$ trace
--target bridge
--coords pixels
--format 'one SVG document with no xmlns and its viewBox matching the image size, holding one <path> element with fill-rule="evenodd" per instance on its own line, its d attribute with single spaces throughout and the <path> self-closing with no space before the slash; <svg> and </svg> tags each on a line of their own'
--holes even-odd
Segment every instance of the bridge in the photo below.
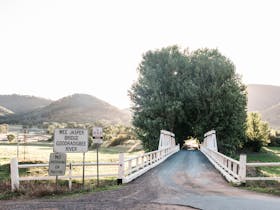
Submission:
<svg viewBox="0 0 280 210">
<path fill-rule="evenodd" d="M 0 208 L 15 209 L 119 209 L 207 209 L 212 210 L 225 209 L 229 210 L 244 209 L 279 209 L 280 203 L 279 197 L 243 190 L 232 186 L 229 182 L 239 184 L 255 178 L 246 177 L 246 167 L 254 166 L 246 162 L 246 156 L 241 154 L 239 162 L 218 152 L 215 130 L 205 133 L 205 138 L 198 151 L 178 150 L 174 138 L 174 134 L 162 130 L 158 150 L 141 157 L 127 161 L 128 167 L 121 166 L 119 177 L 123 179 L 122 182 L 129 183 L 117 190 L 99 192 L 73 198 L 52 199 L 52 200 L 21 201 L 0 201 Z M 280 163 L 275 163 L 271 165 L 276 165 Z"/>
</svg>

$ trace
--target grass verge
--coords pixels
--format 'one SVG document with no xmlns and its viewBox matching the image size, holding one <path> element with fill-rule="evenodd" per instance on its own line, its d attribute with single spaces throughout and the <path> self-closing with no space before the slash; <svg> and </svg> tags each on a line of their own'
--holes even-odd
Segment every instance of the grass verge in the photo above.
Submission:
<svg viewBox="0 0 280 210">
<path fill-rule="evenodd" d="M 247 156 L 247 161 L 250 162 L 280 162 L 280 147 L 263 147 L 259 153 L 248 153 Z M 278 181 L 246 181 L 246 185 L 241 187 L 241 188 L 254 191 L 263 193 L 267 193 L 280 196 L 280 182 Z M 257 167 L 253 168 L 248 166 L 247 170 L 247 174 L 248 176 L 261 177 L 280 177 L 280 167 Z"/>
<path fill-rule="evenodd" d="M 73 181 L 72 186 L 71 192 L 68 187 L 68 181 L 59 180 L 58 185 L 54 182 L 46 181 L 31 181 L 21 182 L 20 189 L 14 192 L 10 191 L 10 183 L 8 180 L 0 182 L 0 200 L 22 199 L 39 198 L 47 198 L 49 199 L 54 198 L 58 198 L 68 196 L 76 196 L 87 193 L 94 192 L 117 189 L 121 187 L 121 185 L 117 185 L 117 182 L 115 178 L 110 178 L 106 179 L 100 179 L 98 188 L 96 185 L 96 180 L 86 180 L 84 188 L 80 181 Z"/>
</svg>

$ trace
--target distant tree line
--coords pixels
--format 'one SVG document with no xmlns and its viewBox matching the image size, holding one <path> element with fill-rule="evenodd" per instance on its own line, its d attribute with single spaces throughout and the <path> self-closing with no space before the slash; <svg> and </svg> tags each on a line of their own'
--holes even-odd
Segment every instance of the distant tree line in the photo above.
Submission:
<svg viewBox="0 0 280 210">
<path fill-rule="evenodd" d="M 43 128 L 46 129 L 48 134 L 52 135 L 52 136 L 49 140 L 49 141 L 53 141 L 54 132 L 56 128 L 79 128 L 86 129 L 88 130 L 89 138 L 89 146 L 93 147 L 95 146 L 91 143 L 93 142 L 92 133 L 93 127 L 102 127 L 103 129 L 103 135 L 104 145 L 107 146 L 115 146 L 123 144 L 125 141 L 130 140 L 135 140 L 137 139 L 133 127 L 119 124 L 111 125 L 113 124 L 107 124 L 102 122 L 90 123 L 85 123 L 69 122 L 65 123 L 51 122 L 46 122 L 44 123 L 43 124 Z"/>
</svg>

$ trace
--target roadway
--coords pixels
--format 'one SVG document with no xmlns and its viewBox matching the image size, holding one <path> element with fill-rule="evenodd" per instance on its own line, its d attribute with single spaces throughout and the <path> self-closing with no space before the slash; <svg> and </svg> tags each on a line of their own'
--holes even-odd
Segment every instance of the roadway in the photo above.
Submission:
<svg viewBox="0 0 280 210">
<path fill-rule="evenodd" d="M 218 173 L 200 151 L 190 151 L 182 150 L 166 160 L 166 161 L 129 184 L 123 186 L 119 189 L 115 190 L 93 193 L 72 197 L 68 197 L 57 199 L 41 199 L 22 201 L 0 201 L 0 209 L 50 209 L 54 210 L 61 209 L 161 209 L 183 209 L 228 210 L 261 210 L 265 209 L 276 210 L 280 210 L 280 201 L 279 197 L 252 192 L 233 187 L 225 181 L 223 177 Z"/>
</svg>

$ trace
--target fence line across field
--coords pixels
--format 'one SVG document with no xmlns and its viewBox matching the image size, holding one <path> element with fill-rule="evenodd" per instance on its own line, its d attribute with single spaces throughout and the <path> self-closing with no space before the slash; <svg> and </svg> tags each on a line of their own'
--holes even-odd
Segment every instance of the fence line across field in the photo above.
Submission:
<svg viewBox="0 0 280 210">
<path fill-rule="evenodd" d="M 44 167 L 48 168 L 49 164 L 48 163 L 40 164 L 21 164 L 19 165 L 17 160 L 18 159 L 14 158 L 11 161 L 11 185 L 12 191 L 19 189 L 19 185 L 20 181 L 24 181 L 45 180 L 54 180 L 57 178 L 54 176 L 30 176 L 24 177 L 26 176 L 19 177 L 19 173 L 18 169 L 23 168 L 37 168 Z M 59 179 L 68 180 L 69 189 L 71 190 L 72 186 L 72 180 L 75 179 L 81 179 L 84 177 L 81 175 L 73 175 L 74 171 L 74 167 L 82 167 L 84 163 L 69 163 L 65 166 L 67 166 L 67 174 L 63 176 L 59 176 Z M 119 163 L 109 162 L 105 162 L 103 163 L 99 163 L 100 165 L 105 166 L 119 166 Z M 101 177 L 118 177 L 118 173 L 116 172 L 117 173 L 103 174 L 105 173 L 98 175 Z M 97 166 L 96 162 L 87 162 L 86 161 L 85 166 L 89 167 L 90 166 Z M 92 179 L 96 177 L 96 174 L 88 174 L 84 176 L 86 177 L 84 178 L 88 178 Z"/>
<path fill-rule="evenodd" d="M 117 178 L 119 183 L 127 183 L 131 181 L 167 159 L 167 158 L 180 150 L 179 145 L 171 146 L 147 153 L 142 154 L 132 158 L 125 160 L 123 152 L 119 154 L 119 162 L 102 162 L 98 165 L 104 167 L 109 167 L 116 166 L 115 172 L 105 174 L 105 173 L 98 175 L 101 177 L 113 177 Z M 12 191 L 19 189 L 20 181 L 43 180 L 54 180 L 57 178 L 54 176 L 28 176 L 30 177 L 19 176 L 19 168 L 26 168 L 49 167 L 49 163 L 41 164 L 18 164 L 17 158 L 12 158 L 10 163 L 11 175 L 11 187 Z M 83 166 L 83 163 L 68 163 L 66 166 L 68 167 L 67 174 L 63 176 L 59 176 L 59 179 L 69 180 L 68 181 L 70 191 L 72 187 L 72 179 L 80 179 L 84 176 L 80 175 L 73 175 L 74 172 L 73 167 Z M 86 162 L 85 165 L 86 167 L 95 166 L 98 164 L 95 162 Z M 84 178 L 94 179 L 96 176 L 96 174 L 86 174 Z"/>
</svg>

